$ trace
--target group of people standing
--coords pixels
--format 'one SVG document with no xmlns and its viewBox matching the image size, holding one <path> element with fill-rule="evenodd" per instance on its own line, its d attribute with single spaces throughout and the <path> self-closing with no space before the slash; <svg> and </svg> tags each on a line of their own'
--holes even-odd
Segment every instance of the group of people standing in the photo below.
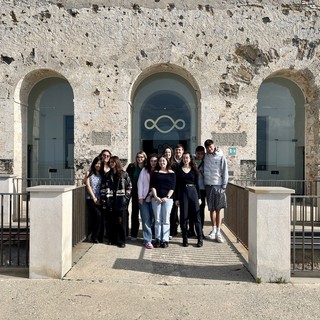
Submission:
<svg viewBox="0 0 320 320">
<path fill-rule="evenodd" d="M 177 235 L 179 223 L 181 229 L 183 246 L 188 247 L 188 237 L 197 236 L 197 247 L 203 247 L 203 234 L 205 199 L 207 200 L 212 225 L 212 229 L 208 238 L 223 242 L 220 230 L 222 219 L 220 212 L 226 205 L 226 198 L 225 191 L 228 181 L 228 171 L 226 159 L 220 149 L 214 145 L 213 141 L 209 139 L 204 142 L 206 147 L 200 146 L 196 148 L 194 157 L 188 152 L 184 151 L 183 145 L 179 144 L 173 149 L 169 146 L 165 148 L 162 155 L 152 154 L 148 157 L 144 151 L 139 151 L 136 155 L 135 161 L 127 166 L 127 170 L 123 169 L 120 159 L 116 156 L 112 156 L 110 150 L 102 150 L 99 156 L 94 159 L 89 170 L 85 175 L 86 194 L 90 224 L 91 240 L 96 243 L 103 242 L 104 238 L 108 238 L 108 244 L 113 244 L 123 248 L 126 244 L 126 239 L 129 234 L 128 220 L 129 216 L 128 207 L 131 198 L 131 241 L 137 240 L 140 223 L 139 218 L 140 211 L 144 246 L 148 249 L 168 247 L 170 239 Z"/>
</svg>

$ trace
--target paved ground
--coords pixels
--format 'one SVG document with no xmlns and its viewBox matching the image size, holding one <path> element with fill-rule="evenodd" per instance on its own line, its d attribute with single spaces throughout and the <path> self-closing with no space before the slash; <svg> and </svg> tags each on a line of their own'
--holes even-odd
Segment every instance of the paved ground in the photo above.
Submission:
<svg viewBox="0 0 320 320">
<path fill-rule="evenodd" d="M 175 238 L 167 249 L 146 250 L 140 240 L 133 242 L 128 241 L 127 247 L 123 249 L 103 244 L 81 244 L 75 252 L 75 260 L 78 260 L 63 280 L 33 280 L 8 274 L 0 276 L 0 319 L 131 319 L 181 319 L 185 320 L 198 319 L 312 319 L 319 317 L 320 307 L 320 285 L 316 279 L 295 279 L 291 284 L 257 284 L 246 269 L 244 260 L 238 251 L 239 247 L 233 241 L 220 244 L 213 241 L 205 241 L 203 248 L 195 248 L 196 239 L 191 239 L 192 245 L 187 248 L 181 247 L 181 238 Z"/>
</svg>

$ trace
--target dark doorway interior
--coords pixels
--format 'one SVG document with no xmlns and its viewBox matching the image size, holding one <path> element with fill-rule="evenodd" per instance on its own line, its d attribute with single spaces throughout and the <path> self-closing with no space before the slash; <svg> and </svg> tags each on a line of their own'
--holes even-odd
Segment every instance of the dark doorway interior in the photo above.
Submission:
<svg viewBox="0 0 320 320">
<path fill-rule="evenodd" d="M 165 142 L 161 141 L 157 141 L 160 143 L 155 143 L 155 141 L 151 140 L 143 140 L 142 143 L 143 152 L 144 150 L 148 156 L 149 155 L 153 153 L 156 153 L 157 155 L 161 155 L 166 147 L 168 146 L 171 147 L 174 151 L 174 149 L 177 144 L 181 144 L 183 145 L 185 150 L 188 150 L 188 146 L 189 144 L 187 140 L 181 140 Z M 156 148 L 153 146 L 157 146 L 157 148 Z"/>
</svg>

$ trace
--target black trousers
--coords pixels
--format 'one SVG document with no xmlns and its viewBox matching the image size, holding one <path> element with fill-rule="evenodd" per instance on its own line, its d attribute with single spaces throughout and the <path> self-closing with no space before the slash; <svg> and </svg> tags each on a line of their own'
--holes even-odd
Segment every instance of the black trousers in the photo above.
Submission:
<svg viewBox="0 0 320 320">
<path fill-rule="evenodd" d="M 187 237 L 188 218 L 194 222 L 195 229 L 198 240 L 202 240 L 202 230 L 200 214 L 200 209 L 199 205 L 198 194 L 195 186 L 187 186 L 181 190 L 179 202 L 180 206 L 180 224 L 183 238 L 186 239 Z"/>
<path fill-rule="evenodd" d="M 131 201 L 132 201 L 131 221 L 131 237 L 137 238 L 139 229 L 139 204 L 138 195 L 135 191 L 134 193 L 132 193 Z"/>
<path fill-rule="evenodd" d="M 205 212 L 205 208 L 206 194 L 205 190 L 200 190 L 200 200 L 201 198 L 200 213 L 201 225 L 202 231 L 204 226 Z M 189 230 L 192 234 L 194 231 L 194 223 L 192 219 L 190 217 L 189 220 Z"/>
<path fill-rule="evenodd" d="M 117 245 L 126 243 L 127 227 L 127 210 L 114 210 L 110 212 L 109 213 L 109 233 L 110 233 L 109 237 L 109 241 L 111 244 L 115 244 Z"/>
<path fill-rule="evenodd" d="M 93 199 L 87 199 L 88 213 L 88 219 L 89 231 L 91 234 L 91 238 L 93 241 L 98 240 L 99 242 L 103 242 L 104 232 L 104 217 L 101 206 L 94 203 Z"/>
</svg>

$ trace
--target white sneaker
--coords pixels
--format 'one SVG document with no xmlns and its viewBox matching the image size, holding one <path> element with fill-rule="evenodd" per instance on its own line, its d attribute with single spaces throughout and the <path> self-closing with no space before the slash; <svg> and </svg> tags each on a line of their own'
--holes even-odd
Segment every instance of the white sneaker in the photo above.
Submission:
<svg viewBox="0 0 320 320">
<path fill-rule="evenodd" d="M 209 234 L 206 238 L 209 239 L 215 239 L 215 235 L 214 230 L 211 230 Z"/>
<path fill-rule="evenodd" d="M 222 237 L 221 233 L 216 233 L 215 238 L 218 243 L 223 243 L 224 241 Z"/>
</svg>

